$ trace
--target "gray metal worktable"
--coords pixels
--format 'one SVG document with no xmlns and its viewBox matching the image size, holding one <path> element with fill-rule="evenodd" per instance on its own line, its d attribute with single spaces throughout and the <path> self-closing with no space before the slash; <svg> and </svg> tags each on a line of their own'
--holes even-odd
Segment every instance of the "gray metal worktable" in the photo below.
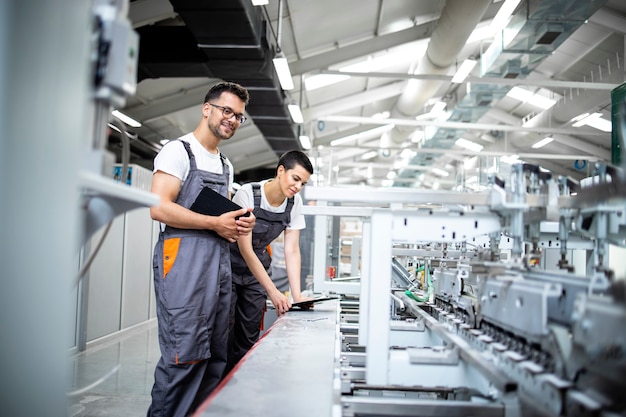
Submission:
<svg viewBox="0 0 626 417">
<path fill-rule="evenodd" d="M 339 304 L 337 300 L 329 300 L 317 304 L 312 311 L 291 311 L 277 319 L 261 338 L 209 398 L 201 405 L 195 416 L 200 417 L 217 416 L 222 417 L 237 416 L 270 415 L 274 417 L 331 417 L 333 413 L 333 396 L 340 397 L 333 389 L 333 380 L 335 364 L 336 332 Z"/>
</svg>

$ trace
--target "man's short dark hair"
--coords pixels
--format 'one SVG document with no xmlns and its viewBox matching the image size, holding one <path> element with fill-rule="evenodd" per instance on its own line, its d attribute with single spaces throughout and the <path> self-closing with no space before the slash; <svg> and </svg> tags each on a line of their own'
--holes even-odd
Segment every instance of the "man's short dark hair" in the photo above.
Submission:
<svg viewBox="0 0 626 417">
<path fill-rule="evenodd" d="M 280 156 L 277 166 L 277 170 L 281 165 L 287 170 L 293 169 L 297 165 L 301 166 L 311 174 L 313 174 L 313 167 L 308 156 L 304 152 L 297 150 L 289 150 Z"/>
<path fill-rule="evenodd" d="M 221 96 L 223 92 L 227 92 L 231 93 L 235 95 L 243 101 L 246 106 L 249 102 L 249 94 L 247 90 L 242 86 L 236 83 L 232 82 L 221 82 L 216 84 L 209 90 L 204 99 L 204 103 L 210 102 L 213 100 L 217 99 Z"/>
</svg>

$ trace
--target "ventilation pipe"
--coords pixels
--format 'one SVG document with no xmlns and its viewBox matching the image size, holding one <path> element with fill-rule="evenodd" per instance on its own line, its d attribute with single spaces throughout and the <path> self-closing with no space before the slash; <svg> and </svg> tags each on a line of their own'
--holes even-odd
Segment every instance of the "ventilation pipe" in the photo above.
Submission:
<svg viewBox="0 0 626 417">
<path fill-rule="evenodd" d="M 414 73 L 419 74 L 446 74 L 464 46 L 473 30 L 481 20 L 492 0 L 447 0 L 435 29 L 430 39 L 427 50 Z M 417 116 L 424 105 L 434 95 L 441 85 L 443 81 L 410 79 L 407 84 L 404 92 L 399 98 L 392 110 L 392 118 L 411 118 Z M 412 131 L 411 127 L 397 126 L 380 139 L 383 146 L 393 143 L 403 143 Z"/>
</svg>

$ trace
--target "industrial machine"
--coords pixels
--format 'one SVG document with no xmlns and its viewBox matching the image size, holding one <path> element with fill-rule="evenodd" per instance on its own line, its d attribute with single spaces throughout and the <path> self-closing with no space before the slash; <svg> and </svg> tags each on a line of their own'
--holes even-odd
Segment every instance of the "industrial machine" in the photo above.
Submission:
<svg viewBox="0 0 626 417">
<path fill-rule="evenodd" d="M 305 190 L 305 198 L 317 203 L 304 209 L 315 218 L 314 291 L 340 295 L 336 366 L 334 386 L 340 387 L 334 403 L 344 416 L 588 416 L 613 416 L 626 414 L 626 290 L 624 261 L 611 268 L 611 250 L 626 247 L 626 177 L 620 168 L 599 163 L 593 176 L 579 184 L 567 178 L 556 178 L 535 166 L 521 163 L 512 165 L 507 180 L 492 177 L 484 192 L 397 190 L 352 190 L 316 186 Z M 349 251 L 349 257 L 358 257 L 360 272 L 340 274 L 334 261 L 340 261 L 344 237 L 337 231 L 344 217 L 362 221 L 362 234 L 355 239 L 357 251 Z"/>
</svg>

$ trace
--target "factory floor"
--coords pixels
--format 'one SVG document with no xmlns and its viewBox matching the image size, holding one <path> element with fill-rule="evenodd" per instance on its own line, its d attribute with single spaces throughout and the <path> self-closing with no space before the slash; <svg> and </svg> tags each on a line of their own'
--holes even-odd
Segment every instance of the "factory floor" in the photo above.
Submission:
<svg viewBox="0 0 626 417">
<path fill-rule="evenodd" d="M 156 321 L 141 329 L 97 345 L 88 347 L 85 351 L 71 357 L 72 383 L 69 396 L 69 417 L 126 417 L 145 416 L 151 401 L 150 394 L 154 378 L 154 368 L 160 356 L 158 341 Z"/>
<path fill-rule="evenodd" d="M 69 398 L 69 417 L 126 417 L 145 416 L 151 401 L 151 391 L 154 379 L 154 369 L 160 357 L 156 319 L 136 329 L 103 342 L 90 343 L 84 352 L 73 355 L 70 361 L 72 381 Z M 268 329 L 277 317 L 272 309 L 266 312 L 264 328 Z"/>
</svg>

